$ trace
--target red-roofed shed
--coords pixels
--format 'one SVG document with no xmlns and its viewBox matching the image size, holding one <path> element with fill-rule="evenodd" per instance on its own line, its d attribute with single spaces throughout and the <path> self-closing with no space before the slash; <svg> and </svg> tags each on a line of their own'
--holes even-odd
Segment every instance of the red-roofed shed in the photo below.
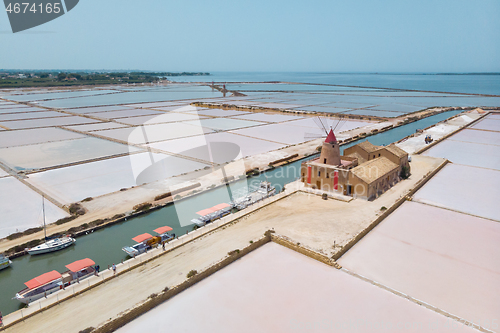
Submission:
<svg viewBox="0 0 500 333">
<path fill-rule="evenodd" d="M 33 289 L 60 278 L 61 278 L 61 274 L 54 270 L 53 271 L 43 274 L 26 282 L 25 284 L 29 289 Z"/>
<path fill-rule="evenodd" d="M 69 270 L 72 272 L 76 273 L 77 272 L 88 267 L 95 265 L 95 262 L 92 260 L 88 258 L 84 258 L 86 259 L 79 260 L 65 266 Z"/>
<path fill-rule="evenodd" d="M 144 233 L 144 234 L 139 235 L 133 238 L 132 239 L 138 243 L 140 243 L 144 241 L 153 237 L 152 235 L 148 233 Z"/>
<path fill-rule="evenodd" d="M 158 228 L 153 231 L 159 234 L 163 234 L 165 233 L 174 230 L 170 227 L 168 226 L 165 226 Z"/>
</svg>

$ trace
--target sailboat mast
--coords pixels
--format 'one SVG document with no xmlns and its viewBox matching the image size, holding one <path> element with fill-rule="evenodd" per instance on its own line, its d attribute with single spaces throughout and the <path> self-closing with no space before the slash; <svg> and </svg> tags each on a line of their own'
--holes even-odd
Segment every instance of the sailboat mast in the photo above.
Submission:
<svg viewBox="0 0 500 333">
<path fill-rule="evenodd" d="M 45 215 L 44 200 L 44 196 L 42 196 L 42 206 L 43 216 L 44 232 L 44 237 L 46 241 L 46 228 Z"/>
</svg>

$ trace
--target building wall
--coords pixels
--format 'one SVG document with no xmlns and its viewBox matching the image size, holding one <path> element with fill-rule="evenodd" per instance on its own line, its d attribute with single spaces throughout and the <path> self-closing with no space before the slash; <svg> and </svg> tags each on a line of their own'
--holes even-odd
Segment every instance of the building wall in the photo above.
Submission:
<svg viewBox="0 0 500 333">
<path fill-rule="evenodd" d="M 409 167 L 408 156 L 399 157 L 383 147 L 369 154 L 359 146 L 355 145 L 344 150 L 344 155 L 348 155 L 356 152 L 359 156 L 367 161 L 375 159 L 379 157 L 385 157 L 394 163 L 398 165 L 398 167 L 383 175 L 369 184 L 359 177 L 355 175 L 349 170 L 326 164 L 325 165 L 312 163 L 303 163 L 301 167 L 301 180 L 307 186 L 328 191 L 337 192 L 346 195 L 351 195 L 354 197 L 370 200 L 374 199 L 389 189 L 400 180 L 400 173 L 403 166 Z M 338 179 L 337 188 L 335 191 L 334 176 L 336 170 L 338 173 Z M 311 167 L 311 176 L 310 182 L 308 185 L 308 167 Z M 319 159 L 314 162 L 323 163 Z"/>
<path fill-rule="evenodd" d="M 346 155 L 346 156 L 356 152 L 357 153 L 364 159 L 367 160 L 369 159 L 368 153 L 357 145 L 354 145 L 354 146 L 347 148 L 344 151 L 344 155 Z M 361 165 L 361 160 L 360 163 Z"/>
<path fill-rule="evenodd" d="M 381 156 L 388 158 L 390 161 L 398 165 L 399 167 L 399 172 L 400 172 L 402 167 L 404 166 L 409 167 L 408 156 L 408 155 L 402 156 L 404 157 L 399 157 L 391 152 L 385 149 L 381 149 L 383 150 L 380 150 Z"/>
<path fill-rule="evenodd" d="M 302 164 L 301 169 L 301 180 L 308 186 L 327 191 L 335 191 L 335 171 L 338 175 L 337 191 L 342 193 L 346 183 L 348 182 L 350 172 L 348 170 L 335 168 L 331 166 L 329 168 L 326 164 L 324 167 L 322 166 Z M 307 168 L 309 165 L 311 168 L 311 180 L 310 184 L 307 184 L 307 179 L 308 177 Z"/>
</svg>

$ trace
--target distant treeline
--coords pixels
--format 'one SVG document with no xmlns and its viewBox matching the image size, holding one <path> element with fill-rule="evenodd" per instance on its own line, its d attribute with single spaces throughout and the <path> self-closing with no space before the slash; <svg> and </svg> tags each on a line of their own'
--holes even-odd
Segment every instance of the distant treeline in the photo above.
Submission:
<svg viewBox="0 0 500 333">
<path fill-rule="evenodd" d="M 121 84 L 154 83 L 168 79 L 169 76 L 201 76 L 210 75 L 210 73 L 196 72 L 98 72 L 72 72 L 50 71 L 22 71 L 0 70 L 0 88 L 33 87 L 60 86 L 83 85 Z"/>
</svg>

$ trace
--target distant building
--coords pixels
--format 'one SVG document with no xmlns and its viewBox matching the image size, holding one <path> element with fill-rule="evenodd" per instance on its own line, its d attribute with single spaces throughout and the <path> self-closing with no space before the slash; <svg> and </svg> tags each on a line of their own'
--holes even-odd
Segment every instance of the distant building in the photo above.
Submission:
<svg viewBox="0 0 500 333">
<path fill-rule="evenodd" d="M 322 146 L 321 154 L 319 158 L 302 163 L 301 170 L 301 180 L 308 187 L 337 192 L 345 195 L 372 200 L 387 190 L 400 180 L 403 174 L 409 174 L 410 167 L 408 160 L 408 153 L 393 144 L 386 146 L 376 146 L 367 141 L 345 149 L 342 157 L 340 153 L 340 147 L 332 130 L 331 130 Z"/>
</svg>

